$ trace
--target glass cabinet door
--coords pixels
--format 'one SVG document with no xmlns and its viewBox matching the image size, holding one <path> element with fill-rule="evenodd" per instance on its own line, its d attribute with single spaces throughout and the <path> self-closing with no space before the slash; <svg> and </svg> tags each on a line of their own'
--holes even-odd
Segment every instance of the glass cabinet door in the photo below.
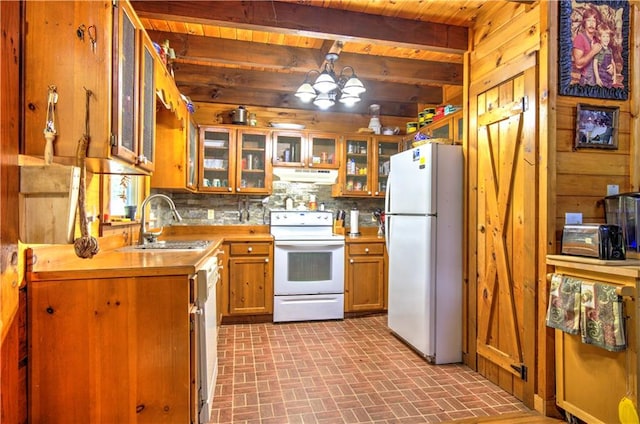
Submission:
<svg viewBox="0 0 640 424">
<path fill-rule="evenodd" d="M 200 129 L 201 148 L 200 152 L 201 158 L 200 162 L 201 166 L 200 179 L 198 183 L 199 190 L 203 191 L 220 192 L 227 192 L 232 191 L 235 186 L 234 174 L 230 172 L 230 158 L 235 158 L 235 143 L 233 139 L 234 131 L 222 128 L 212 128 L 204 127 Z"/>
<path fill-rule="evenodd" d="M 346 137 L 345 141 L 346 159 L 345 186 L 343 189 L 344 192 L 352 195 L 367 195 L 370 189 L 368 181 L 370 160 L 369 161 L 370 153 L 370 141 L 369 137 Z"/>
<path fill-rule="evenodd" d="M 267 186 L 267 176 L 268 160 L 267 153 L 269 148 L 268 137 L 268 133 L 255 131 L 244 130 L 240 130 L 238 135 L 239 141 L 239 145 L 236 176 L 236 191 L 249 193 L 254 192 L 264 192 Z"/>
<path fill-rule="evenodd" d="M 273 165 L 282 166 L 294 166 L 298 167 L 306 165 L 303 160 L 306 156 L 306 151 L 303 151 L 304 145 L 304 137 L 302 133 L 297 132 L 273 131 L 274 148 L 272 162 L 273 160 Z"/>
<path fill-rule="evenodd" d="M 112 149 L 113 154 L 130 163 L 137 163 L 137 129 L 136 120 L 138 116 L 137 91 L 138 84 L 137 77 L 137 65 L 139 38 L 140 34 L 134 23 L 133 12 L 128 6 L 114 8 L 115 17 L 118 21 L 118 33 L 114 34 L 117 38 L 114 42 L 117 46 L 117 67 L 114 73 L 114 105 L 116 109 L 113 116 L 114 132 L 116 136 L 116 142 Z"/>
<path fill-rule="evenodd" d="M 140 110 L 143 115 L 141 120 L 142 126 L 140 133 L 140 143 L 136 163 L 141 168 L 150 171 L 154 171 L 155 143 L 156 111 L 156 94 L 154 80 L 155 72 L 154 53 L 154 48 L 149 39 L 145 37 L 142 47 L 141 70 L 141 103 Z"/>
<path fill-rule="evenodd" d="M 338 145 L 337 136 L 328 134 L 310 133 L 308 138 L 309 148 L 309 156 L 307 160 L 310 167 L 339 169 L 339 163 L 337 153 L 338 152 L 337 147 Z"/>
<path fill-rule="evenodd" d="M 196 189 L 197 171 L 198 135 L 199 137 L 198 129 L 194 122 L 189 119 L 188 126 L 188 134 L 187 157 L 187 167 L 186 186 L 192 189 Z"/>
<path fill-rule="evenodd" d="M 448 119 L 445 124 L 436 128 L 433 128 L 431 134 L 432 138 L 439 138 L 450 139 L 450 123 Z"/>
<path fill-rule="evenodd" d="M 377 167 L 375 175 L 374 187 L 372 187 L 373 194 L 376 196 L 384 196 L 387 188 L 387 183 L 390 167 L 390 156 L 399 152 L 399 140 L 387 141 L 378 139 L 376 142 L 377 146 L 376 151 L 376 160 L 375 162 Z"/>
</svg>

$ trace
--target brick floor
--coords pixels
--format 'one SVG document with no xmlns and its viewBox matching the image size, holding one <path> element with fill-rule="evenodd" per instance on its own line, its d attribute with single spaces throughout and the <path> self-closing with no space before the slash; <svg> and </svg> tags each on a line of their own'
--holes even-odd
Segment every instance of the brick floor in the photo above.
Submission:
<svg viewBox="0 0 640 424">
<path fill-rule="evenodd" d="M 211 419 L 212 423 L 265 423 L 283 424 L 292 423 L 434 423 L 494 415 L 525 412 L 529 410 L 521 402 L 464 365 L 431 365 L 392 335 L 387 328 L 385 315 L 335 321 L 294 323 L 225 325 L 221 327 L 219 335 L 219 371 Z"/>
</svg>

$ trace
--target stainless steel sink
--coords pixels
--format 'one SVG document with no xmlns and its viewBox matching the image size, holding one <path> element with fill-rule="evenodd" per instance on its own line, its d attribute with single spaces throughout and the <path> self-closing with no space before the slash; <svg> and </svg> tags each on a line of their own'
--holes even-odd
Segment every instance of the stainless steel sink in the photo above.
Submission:
<svg viewBox="0 0 640 424">
<path fill-rule="evenodd" d="M 142 245 L 136 245 L 128 246 L 118 250 L 124 251 L 155 250 L 179 250 L 183 251 L 194 250 L 202 250 L 208 247 L 211 242 L 206 240 L 172 240 L 168 241 L 160 241 L 149 243 Z"/>
</svg>

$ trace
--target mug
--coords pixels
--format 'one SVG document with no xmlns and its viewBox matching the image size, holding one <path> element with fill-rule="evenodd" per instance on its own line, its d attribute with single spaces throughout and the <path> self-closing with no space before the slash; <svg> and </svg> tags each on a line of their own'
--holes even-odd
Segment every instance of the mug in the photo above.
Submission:
<svg viewBox="0 0 640 424">
<path fill-rule="evenodd" d="M 221 186 L 221 182 L 220 179 L 216 178 L 214 179 L 213 180 L 213 186 L 215 187 L 219 187 Z"/>
<path fill-rule="evenodd" d="M 210 187 L 211 185 L 210 181 L 208 180 L 210 179 L 204 178 L 203 181 L 203 185 L 206 187 Z"/>
</svg>

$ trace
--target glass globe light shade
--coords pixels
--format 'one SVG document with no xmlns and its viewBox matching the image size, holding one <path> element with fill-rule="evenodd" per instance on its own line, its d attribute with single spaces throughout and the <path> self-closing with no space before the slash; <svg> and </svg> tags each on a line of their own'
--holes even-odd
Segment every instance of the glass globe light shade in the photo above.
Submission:
<svg viewBox="0 0 640 424">
<path fill-rule="evenodd" d="M 327 109 L 334 105 L 336 103 L 330 97 L 327 93 L 320 93 L 313 102 L 315 105 L 321 109 Z"/>
<path fill-rule="evenodd" d="M 308 103 L 316 97 L 316 92 L 313 88 L 310 83 L 306 82 L 300 86 L 295 94 L 295 96 L 299 98 L 303 103 Z"/>
<path fill-rule="evenodd" d="M 313 85 L 313 87 L 317 92 L 322 93 L 329 93 L 337 88 L 337 84 L 334 79 L 327 71 L 323 71 L 318 77 Z"/>
<path fill-rule="evenodd" d="M 357 95 L 352 95 L 344 93 L 343 94 L 339 99 L 339 103 L 340 102 L 343 104 L 348 107 L 351 107 L 361 100 Z"/>
<path fill-rule="evenodd" d="M 361 81 L 357 77 L 353 76 L 348 79 L 343 88 L 341 92 L 351 95 L 358 96 L 366 91 L 366 89 Z"/>
</svg>

